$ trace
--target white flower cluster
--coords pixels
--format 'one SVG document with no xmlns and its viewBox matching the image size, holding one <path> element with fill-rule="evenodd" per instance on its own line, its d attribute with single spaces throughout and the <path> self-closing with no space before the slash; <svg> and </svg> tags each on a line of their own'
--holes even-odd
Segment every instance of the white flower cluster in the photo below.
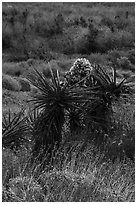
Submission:
<svg viewBox="0 0 137 204">
<path fill-rule="evenodd" d="M 90 61 L 85 58 L 78 58 L 74 63 L 73 65 L 68 72 L 65 73 L 65 78 L 67 82 L 71 85 L 72 85 L 80 81 L 85 77 L 90 75 L 90 74 L 93 69 L 93 66 L 92 68 Z"/>
<path fill-rule="evenodd" d="M 74 63 L 72 67 L 71 66 L 70 71 L 71 73 L 75 72 L 79 72 L 80 73 L 85 72 L 90 73 L 90 70 L 91 72 L 93 68 L 92 67 L 90 62 L 88 62 L 90 61 L 85 58 L 78 58 Z"/>
</svg>

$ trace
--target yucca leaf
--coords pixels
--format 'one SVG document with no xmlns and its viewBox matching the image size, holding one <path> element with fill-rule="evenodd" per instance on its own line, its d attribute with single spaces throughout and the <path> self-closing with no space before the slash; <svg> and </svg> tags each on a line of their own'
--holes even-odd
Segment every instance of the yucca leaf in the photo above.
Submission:
<svg viewBox="0 0 137 204">
<path fill-rule="evenodd" d="M 60 85 L 59 78 L 57 78 L 57 76 L 56 77 L 51 68 L 50 69 L 50 70 L 52 78 L 51 79 L 56 89 L 60 89 Z M 58 75 L 58 70 L 57 71 L 57 75 Z M 58 77 L 59 77 L 60 76 L 58 76 Z"/>
<path fill-rule="evenodd" d="M 60 80 L 59 71 L 57 69 L 57 78 L 58 86 L 60 86 Z"/>
<path fill-rule="evenodd" d="M 124 82 L 126 79 L 124 78 L 117 86 L 117 88 L 121 87 L 121 86 Z"/>
<path fill-rule="evenodd" d="M 36 76 L 37 76 L 36 80 L 32 80 L 31 78 L 28 78 L 32 84 L 42 91 L 53 91 L 55 88 L 53 84 L 51 85 L 50 81 L 41 73 L 36 69 L 34 67 L 35 73 L 36 71 Z"/>
<path fill-rule="evenodd" d="M 114 66 L 113 69 L 113 81 L 115 85 L 116 83 L 116 66 Z"/>
<path fill-rule="evenodd" d="M 97 72 L 98 70 L 97 75 L 102 74 L 102 76 L 105 78 L 103 79 L 107 79 L 105 80 L 109 82 L 109 83 L 113 83 L 112 82 L 111 78 L 107 72 L 105 72 L 103 68 L 101 68 L 98 64 L 95 68 L 95 69 Z M 94 72 L 93 71 L 93 73 L 94 73 Z"/>
</svg>

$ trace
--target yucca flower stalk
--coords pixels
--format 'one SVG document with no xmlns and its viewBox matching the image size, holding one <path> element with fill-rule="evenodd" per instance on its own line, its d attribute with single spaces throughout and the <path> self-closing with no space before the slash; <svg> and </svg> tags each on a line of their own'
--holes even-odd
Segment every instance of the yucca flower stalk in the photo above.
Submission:
<svg viewBox="0 0 137 204">
<path fill-rule="evenodd" d="M 85 86 L 87 82 L 88 78 L 88 77 L 91 73 L 93 68 L 92 67 L 89 61 L 85 58 L 78 58 L 74 63 L 70 69 L 70 70 L 66 72 L 64 78 L 65 76 L 65 82 L 69 85 L 67 86 L 71 86 L 79 82 L 80 82 L 79 85 L 82 86 L 84 85 Z M 85 80 L 82 80 L 83 79 Z"/>
</svg>

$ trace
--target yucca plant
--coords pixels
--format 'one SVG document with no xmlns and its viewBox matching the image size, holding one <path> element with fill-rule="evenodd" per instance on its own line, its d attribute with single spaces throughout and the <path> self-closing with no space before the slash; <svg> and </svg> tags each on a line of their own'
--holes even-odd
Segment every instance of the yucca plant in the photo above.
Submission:
<svg viewBox="0 0 137 204">
<path fill-rule="evenodd" d="M 63 85 L 62 85 L 58 71 L 57 72 L 56 74 L 51 71 L 51 79 L 47 79 L 47 78 L 44 74 L 39 72 L 40 71 L 35 70 L 36 75 L 36 79 L 34 80 L 29 79 L 31 83 L 39 89 L 39 93 L 33 96 L 33 99 L 31 100 L 34 104 L 35 108 L 39 109 L 39 113 L 37 119 L 34 121 L 33 136 L 35 143 L 33 150 L 33 157 L 37 157 L 39 153 L 44 151 L 44 152 L 48 151 L 51 156 L 51 154 L 52 148 L 53 150 L 55 143 L 58 147 L 62 139 L 62 128 L 64 123 L 66 119 L 65 115 L 71 111 L 71 110 L 76 108 L 80 109 L 79 103 L 84 103 L 87 101 L 86 94 L 85 92 L 74 87 L 75 86 L 68 87 L 67 84 Z"/>
<path fill-rule="evenodd" d="M 9 148 L 15 151 L 22 145 L 25 143 L 29 143 L 29 140 L 27 138 L 28 130 L 28 126 L 26 122 L 26 117 L 24 115 L 24 110 L 22 110 L 18 113 L 14 114 L 12 114 L 10 110 L 9 110 L 8 114 L 4 114 L 3 116 L 2 129 L 2 146 L 5 148 Z"/>
<path fill-rule="evenodd" d="M 124 95 L 126 92 L 124 86 L 125 88 L 125 82 L 126 78 L 124 78 L 120 81 L 122 82 L 117 83 L 116 72 L 116 66 L 112 67 L 113 71 L 113 76 L 110 76 L 104 69 L 99 66 L 101 65 L 95 65 L 91 74 L 91 79 L 92 86 L 94 86 L 98 87 L 98 92 L 99 90 L 102 94 L 103 99 L 110 104 L 111 104 L 112 100 L 120 98 L 120 96 Z"/>
<path fill-rule="evenodd" d="M 80 58 L 75 61 L 73 65 L 68 72 L 66 72 L 65 76 L 65 80 L 68 84 L 68 86 L 73 85 L 77 86 L 80 90 L 85 90 L 88 96 L 88 102 L 84 104 L 81 104 L 81 110 L 74 109 L 70 114 L 69 116 L 69 120 L 71 128 L 73 131 L 80 128 L 80 118 L 83 118 L 83 126 L 87 126 L 88 120 L 90 124 L 90 125 L 94 123 L 98 123 L 99 126 L 103 126 L 105 125 L 108 112 L 108 101 L 107 96 L 108 98 L 109 93 L 107 93 L 108 86 L 110 82 L 109 76 L 105 75 L 102 69 L 97 69 L 96 66 L 91 65 L 89 61 L 84 58 Z M 101 78 L 102 74 L 104 78 L 104 80 L 102 83 Z M 105 85 L 106 85 L 106 89 L 102 91 Z M 104 84 L 107 80 L 107 86 L 106 83 L 104 86 L 103 82 Z"/>
</svg>

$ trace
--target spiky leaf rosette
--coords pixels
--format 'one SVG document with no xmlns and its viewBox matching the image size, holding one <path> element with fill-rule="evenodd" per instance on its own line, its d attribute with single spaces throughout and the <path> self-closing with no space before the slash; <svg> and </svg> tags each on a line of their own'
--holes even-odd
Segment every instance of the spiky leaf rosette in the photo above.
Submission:
<svg viewBox="0 0 137 204">
<path fill-rule="evenodd" d="M 63 125 L 65 121 L 65 113 L 70 111 L 73 108 L 80 108 L 79 105 L 81 103 L 86 103 L 84 102 L 87 101 L 84 90 L 82 95 L 82 91 L 77 88 L 71 87 L 73 86 L 69 87 L 66 85 L 62 86 L 58 72 L 55 75 L 51 70 L 51 80 L 47 79 L 45 75 L 35 70 L 36 76 L 36 80 L 31 80 L 30 78 L 31 83 L 39 89 L 39 93 L 35 95 L 34 95 L 32 100 L 34 104 L 35 108 L 39 109 L 39 114 L 35 122 L 34 123 L 33 134 L 35 142 L 34 151 L 36 156 L 40 151 L 41 149 L 45 149 L 46 150 L 51 146 L 53 147 L 55 143 L 60 143 L 62 139 L 62 135 L 61 134 Z"/>
<path fill-rule="evenodd" d="M 123 97 L 126 93 L 124 88 L 126 79 L 124 77 L 119 83 L 117 82 L 116 73 L 116 67 L 113 67 L 113 76 L 111 76 L 102 68 L 98 65 L 95 65 L 93 69 L 93 71 L 91 75 L 91 78 L 93 78 L 92 82 L 92 86 L 94 86 L 98 87 L 98 91 L 102 92 L 104 94 L 103 98 L 111 104 L 111 103 L 113 99 L 117 99 L 121 97 L 123 94 Z"/>
<path fill-rule="evenodd" d="M 26 117 L 24 115 L 24 111 L 22 110 L 18 113 L 13 115 L 10 110 L 9 110 L 8 114 L 3 115 L 2 130 L 2 144 L 4 148 L 9 148 L 15 150 L 20 147 L 20 146 L 26 142 L 28 143 L 29 141 L 26 137 L 26 136 L 28 132 L 28 126 L 26 122 Z"/>
</svg>

